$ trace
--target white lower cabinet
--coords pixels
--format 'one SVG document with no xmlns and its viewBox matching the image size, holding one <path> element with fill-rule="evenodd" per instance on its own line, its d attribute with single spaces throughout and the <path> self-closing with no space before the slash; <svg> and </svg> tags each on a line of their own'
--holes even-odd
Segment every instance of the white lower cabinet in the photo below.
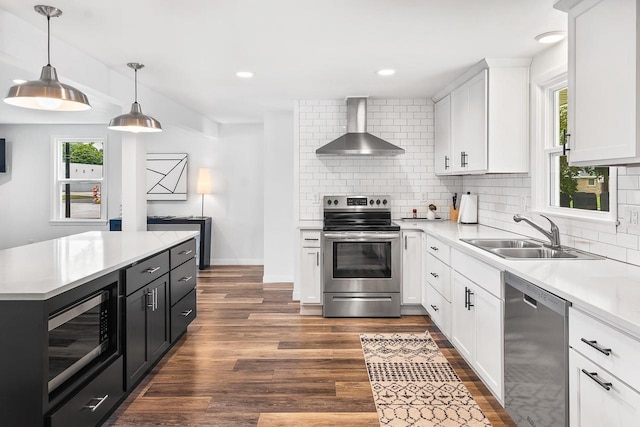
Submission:
<svg viewBox="0 0 640 427">
<path fill-rule="evenodd" d="M 451 311 L 451 333 L 450 340 L 458 351 L 462 355 L 500 402 L 504 402 L 503 381 L 503 324 L 504 300 L 496 295 L 502 295 L 502 276 L 501 272 L 475 259 L 457 251 L 452 251 Z M 474 282 L 457 271 L 458 269 L 464 271 L 466 275 L 475 279 L 480 283 Z"/>
<path fill-rule="evenodd" d="M 321 280 L 322 260 L 322 256 L 320 244 L 320 239 L 321 233 L 318 231 L 302 231 L 301 236 L 300 285 L 300 302 L 304 304 L 322 304 L 322 284 Z"/>
<path fill-rule="evenodd" d="M 426 281 L 423 293 L 426 294 L 423 304 L 424 307 L 427 311 L 432 320 L 440 329 L 445 336 L 449 337 L 451 332 L 451 304 L 432 286 Z"/>
<path fill-rule="evenodd" d="M 569 373 L 570 395 L 569 405 L 570 411 L 570 427 L 611 427 L 634 426 L 638 425 L 640 418 L 640 393 L 627 386 L 619 379 L 571 348 L 569 352 Z"/>
<path fill-rule="evenodd" d="M 625 333 L 575 308 L 569 308 L 569 406 L 571 427 L 611 427 L 640 425 L 640 373 L 636 365 L 640 359 L 640 340 Z"/>
<path fill-rule="evenodd" d="M 423 241 L 424 232 L 419 231 L 402 231 L 402 238 L 402 304 L 421 304 L 422 300 L 422 263 Z"/>
</svg>

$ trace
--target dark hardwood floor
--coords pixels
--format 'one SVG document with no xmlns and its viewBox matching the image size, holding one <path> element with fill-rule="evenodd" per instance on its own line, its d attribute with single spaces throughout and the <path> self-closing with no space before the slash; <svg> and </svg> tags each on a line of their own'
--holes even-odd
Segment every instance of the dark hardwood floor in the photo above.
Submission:
<svg viewBox="0 0 640 427">
<path fill-rule="evenodd" d="M 509 416 L 427 316 L 407 316 L 397 319 L 329 319 L 316 316 L 299 316 L 299 303 L 291 300 L 292 284 L 262 284 L 263 269 L 259 266 L 215 266 L 198 274 L 198 316 L 185 335 L 138 386 L 104 425 L 121 426 L 378 426 L 378 421 L 359 339 L 359 333 L 392 332 L 422 332 L 428 330 L 494 426 L 514 426 Z"/>
</svg>

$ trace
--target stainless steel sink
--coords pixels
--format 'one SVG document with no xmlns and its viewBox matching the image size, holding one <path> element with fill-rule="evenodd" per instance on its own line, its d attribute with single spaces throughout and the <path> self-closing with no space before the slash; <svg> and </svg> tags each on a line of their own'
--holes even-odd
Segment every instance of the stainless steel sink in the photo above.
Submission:
<svg viewBox="0 0 640 427">
<path fill-rule="evenodd" d="M 555 249 L 548 247 L 541 242 L 533 239 L 460 239 L 465 242 L 506 259 L 583 259 L 603 259 L 603 257 L 566 247 Z"/>
<path fill-rule="evenodd" d="M 578 258 L 577 254 L 561 250 L 557 250 L 549 248 L 494 248 L 489 251 L 505 258 Z"/>
<path fill-rule="evenodd" d="M 487 248 L 538 248 L 543 246 L 542 242 L 532 240 L 512 239 L 460 239 L 472 245 L 483 248 L 483 249 Z"/>
</svg>

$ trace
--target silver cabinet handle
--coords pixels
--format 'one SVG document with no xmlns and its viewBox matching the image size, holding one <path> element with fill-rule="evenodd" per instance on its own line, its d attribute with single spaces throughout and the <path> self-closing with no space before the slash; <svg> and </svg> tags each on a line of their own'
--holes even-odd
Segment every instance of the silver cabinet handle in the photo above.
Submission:
<svg viewBox="0 0 640 427">
<path fill-rule="evenodd" d="M 407 236 L 404 236 L 404 241 L 405 251 L 407 248 Z"/>
<path fill-rule="evenodd" d="M 431 275 L 435 278 L 438 278 L 439 276 L 439 275 L 433 272 L 431 272 L 430 275 Z"/>
<path fill-rule="evenodd" d="M 439 312 L 439 308 L 437 306 L 433 305 L 430 306 L 434 309 L 433 310 L 437 312 L 438 310 Z"/>
<path fill-rule="evenodd" d="M 193 311 L 191 308 L 190 310 L 184 311 L 180 314 L 183 315 L 181 316 L 188 317 Z"/>
<path fill-rule="evenodd" d="M 445 156 L 445 170 L 449 169 L 449 156 Z"/>
<path fill-rule="evenodd" d="M 89 405 L 83 407 L 91 410 L 91 412 L 95 412 L 98 408 L 109 396 L 108 394 L 103 397 L 99 398 L 94 398 L 90 400 L 99 400 L 97 401 L 99 402 L 94 405 Z"/>
<path fill-rule="evenodd" d="M 306 238 L 303 240 L 308 241 L 319 241 L 319 239 L 317 238 Z"/>
<path fill-rule="evenodd" d="M 589 372 L 585 369 L 581 369 L 582 372 L 597 383 L 599 385 L 603 388 L 608 391 L 611 390 L 612 384 L 613 383 L 608 382 L 604 382 L 599 379 L 598 378 L 598 373 L 596 372 Z"/>
<path fill-rule="evenodd" d="M 150 274 L 154 273 L 159 270 L 160 270 L 161 267 L 157 267 L 153 268 L 149 268 L 143 271 Z"/>
<path fill-rule="evenodd" d="M 469 312 L 471 309 L 471 307 L 474 307 L 474 304 L 471 303 L 471 296 L 474 295 L 470 288 L 466 291 L 468 292 L 468 303 L 467 308 Z"/>
<path fill-rule="evenodd" d="M 316 252 L 317 264 L 318 267 L 319 265 L 319 252 Z"/>
<path fill-rule="evenodd" d="M 606 356 L 610 356 L 612 351 L 611 348 L 604 348 L 598 345 L 596 340 L 588 340 L 584 338 L 581 338 L 581 341 L 600 352 Z"/>
<path fill-rule="evenodd" d="M 152 289 L 151 292 L 147 292 L 146 295 L 146 299 L 147 299 L 146 303 L 146 307 L 148 307 L 152 309 L 153 311 L 154 303 L 153 294 L 154 294 Z M 151 299 L 150 303 L 149 301 L 149 296 Z"/>
<path fill-rule="evenodd" d="M 182 277 L 182 278 L 178 280 L 182 282 L 187 282 L 191 280 L 194 277 L 192 276 L 188 276 L 186 277 Z"/>
<path fill-rule="evenodd" d="M 434 251 L 438 251 L 440 249 L 437 247 L 433 246 L 429 247 Z"/>
<path fill-rule="evenodd" d="M 187 255 L 193 252 L 192 250 L 187 250 L 189 251 L 182 251 L 178 254 L 181 255 Z"/>
<path fill-rule="evenodd" d="M 158 309 L 158 288 L 154 289 L 154 311 Z"/>
</svg>

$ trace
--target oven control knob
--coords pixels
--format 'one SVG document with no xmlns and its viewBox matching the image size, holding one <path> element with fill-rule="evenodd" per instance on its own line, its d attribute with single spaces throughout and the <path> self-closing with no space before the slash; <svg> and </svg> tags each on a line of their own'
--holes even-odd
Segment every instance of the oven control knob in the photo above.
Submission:
<svg viewBox="0 0 640 427">
<path fill-rule="evenodd" d="M 369 204 L 372 205 L 374 204 L 374 200 L 372 198 L 370 201 L 369 199 Z"/>
<path fill-rule="evenodd" d="M 381 202 L 378 198 L 376 201 L 377 206 L 378 204 L 379 206 Z"/>
<path fill-rule="evenodd" d="M 327 204 L 330 205 L 332 204 L 332 201 L 331 200 L 327 200 Z"/>
<path fill-rule="evenodd" d="M 339 201 L 337 199 L 333 201 L 334 205 L 338 205 Z"/>
<path fill-rule="evenodd" d="M 383 199 L 383 203 L 382 201 L 383 205 L 386 205 L 388 203 L 386 199 Z"/>
</svg>

